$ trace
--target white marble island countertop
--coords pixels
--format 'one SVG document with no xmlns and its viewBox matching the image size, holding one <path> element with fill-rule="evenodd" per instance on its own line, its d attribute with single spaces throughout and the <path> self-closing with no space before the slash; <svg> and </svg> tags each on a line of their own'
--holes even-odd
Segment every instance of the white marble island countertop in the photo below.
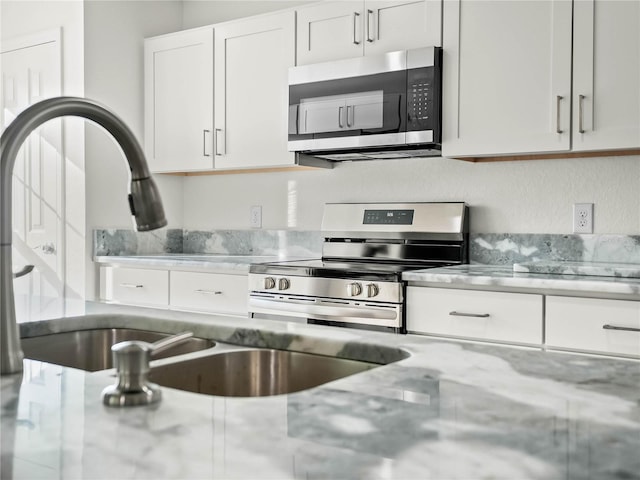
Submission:
<svg viewBox="0 0 640 480">
<path fill-rule="evenodd" d="M 618 276 L 603 276 L 568 274 L 555 272 L 535 273 L 525 273 L 514 271 L 514 267 L 510 265 L 489 265 L 469 264 L 456 266 L 410 271 L 403 273 L 403 279 L 411 284 L 423 284 L 431 286 L 451 286 L 477 288 L 509 288 L 525 291 L 529 290 L 538 292 L 562 294 L 568 292 L 592 296 L 622 298 L 633 300 L 640 300 L 640 278 L 630 278 Z"/>
<path fill-rule="evenodd" d="M 179 478 L 314 479 L 318 478 L 461 479 L 640 479 L 640 362 L 456 342 L 438 341 L 414 335 L 395 335 L 274 321 L 231 318 L 89 303 L 82 308 L 66 308 L 68 318 L 40 321 L 35 307 L 22 315 L 21 335 L 33 336 L 70 329 L 125 326 L 175 332 L 190 328 L 195 334 L 231 343 L 287 349 L 382 362 L 410 353 L 406 359 L 298 393 L 258 398 L 216 397 L 163 388 L 163 401 L 155 406 L 115 409 L 102 406 L 99 392 L 113 381 L 110 371 L 91 373 L 34 361 L 25 361 L 24 376 L 2 376 L 2 478 Z"/>
</svg>

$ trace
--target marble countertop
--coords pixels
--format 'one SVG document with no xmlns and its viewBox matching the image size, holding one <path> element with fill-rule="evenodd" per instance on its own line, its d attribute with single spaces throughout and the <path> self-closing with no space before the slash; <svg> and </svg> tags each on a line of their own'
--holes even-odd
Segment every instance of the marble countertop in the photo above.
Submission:
<svg viewBox="0 0 640 480">
<path fill-rule="evenodd" d="M 514 272 L 525 273 L 555 274 L 566 275 L 579 275 L 630 278 L 635 278 L 640 279 L 640 264 L 600 262 L 576 262 L 542 261 L 531 261 L 533 262 L 514 263 L 513 268 Z"/>
<path fill-rule="evenodd" d="M 159 254 L 154 255 L 108 256 L 95 256 L 94 261 L 100 264 L 150 268 L 204 271 L 215 273 L 242 274 L 247 274 L 251 264 L 303 259 L 298 257 L 286 257 L 275 255 L 264 255 L 260 256 L 252 255 L 196 254 Z"/>
<path fill-rule="evenodd" d="M 512 266 L 490 265 L 478 265 L 472 264 L 456 266 L 404 272 L 403 279 L 411 283 L 424 283 L 433 286 L 438 283 L 444 286 L 469 286 L 499 288 L 513 288 L 543 292 L 559 293 L 574 292 L 604 297 L 612 296 L 634 300 L 640 300 L 640 278 L 627 278 L 612 276 L 599 276 L 573 275 L 553 273 L 525 273 L 515 272 Z"/>
<path fill-rule="evenodd" d="M 22 336 L 101 326 L 147 328 L 170 332 L 191 329 L 195 334 L 234 344 L 280 348 L 382 362 L 409 353 L 404 360 L 294 394 L 257 398 L 213 397 L 164 388 L 162 402 L 156 406 L 116 409 L 102 406 L 99 392 L 114 381 L 110 371 L 92 373 L 26 360 L 24 376 L 2 376 L 2 478 L 157 478 L 398 479 L 640 479 L 640 362 L 433 339 L 412 335 L 397 335 L 266 320 L 246 319 L 89 303 L 23 300 L 18 302 Z M 66 318 L 41 321 L 61 311 Z"/>
</svg>

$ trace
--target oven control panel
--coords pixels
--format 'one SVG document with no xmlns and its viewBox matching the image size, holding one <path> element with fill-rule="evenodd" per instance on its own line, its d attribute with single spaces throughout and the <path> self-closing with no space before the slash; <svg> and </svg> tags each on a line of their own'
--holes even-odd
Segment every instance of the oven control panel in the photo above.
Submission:
<svg viewBox="0 0 640 480">
<path fill-rule="evenodd" d="M 396 209 L 387 209 L 381 210 L 365 209 L 364 214 L 363 224 L 368 225 L 410 225 L 413 223 L 414 209 L 404 209 L 400 210 Z"/>
<path fill-rule="evenodd" d="M 249 274 L 249 286 L 250 294 L 299 295 L 328 298 L 336 298 L 348 300 L 367 300 L 394 303 L 403 303 L 402 283 L 398 282 L 382 282 L 360 281 L 348 279 L 313 277 L 285 276 L 264 274 Z"/>
</svg>

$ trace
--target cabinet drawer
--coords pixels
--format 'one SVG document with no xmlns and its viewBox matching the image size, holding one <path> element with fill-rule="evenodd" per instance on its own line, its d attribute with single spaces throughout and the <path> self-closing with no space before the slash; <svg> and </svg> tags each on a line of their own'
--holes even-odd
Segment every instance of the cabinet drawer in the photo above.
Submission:
<svg viewBox="0 0 640 480">
<path fill-rule="evenodd" d="M 167 306 L 169 298 L 169 278 L 168 271 L 131 268 L 103 267 L 101 271 L 101 296 L 102 300 L 134 305 Z"/>
<path fill-rule="evenodd" d="M 410 332 L 514 343 L 541 345 L 542 341 L 543 307 L 543 295 L 476 291 L 419 287 L 407 287 L 407 328 Z"/>
<path fill-rule="evenodd" d="M 640 357 L 640 302 L 636 301 L 578 298 L 554 296 L 548 296 L 546 300 L 546 346 L 553 347 L 634 356 Z M 619 330 L 611 327 L 620 327 L 632 330 Z"/>
<path fill-rule="evenodd" d="M 232 275 L 204 273 L 172 271 L 170 278 L 171 289 L 170 306 L 176 309 L 214 312 L 219 313 L 227 313 L 246 316 L 248 312 L 248 277 L 244 275 Z"/>
</svg>

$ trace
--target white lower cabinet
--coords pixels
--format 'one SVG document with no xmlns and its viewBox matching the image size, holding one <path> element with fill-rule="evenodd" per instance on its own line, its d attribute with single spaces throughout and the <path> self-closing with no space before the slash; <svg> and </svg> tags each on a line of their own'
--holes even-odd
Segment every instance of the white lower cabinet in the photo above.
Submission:
<svg viewBox="0 0 640 480">
<path fill-rule="evenodd" d="M 509 293 L 409 286 L 407 290 L 407 309 L 406 314 L 407 330 L 412 333 L 420 333 L 444 336 L 521 344 L 541 345 L 543 340 L 543 296 L 538 294 Z"/>
<path fill-rule="evenodd" d="M 546 301 L 546 345 L 552 348 L 557 348 L 640 357 L 640 301 L 632 301 L 554 296 L 547 296 Z"/>
<path fill-rule="evenodd" d="M 161 307 L 167 307 L 169 302 L 169 272 L 160 270 L 135 268 L 104 267 L 100 268 L 100 297 L 103 301 L 133 305 Z"/>
<path fill-rule="evenodd" d="M 196 311 L 241 316 L 248 316 L 248 275 L 137 268 L 130 268 L 114 266 L 103 266 L 100 270 L 100 300 L 107 302 L 188 311 Z"/>
<path fill-rule="evenodd" d="M 248 277 L 244 275 L 235 275 L 192 272 L 170 271 L 170 308 L 181 310 L 203 311 L 246 316 L 248 311 Z"/>
</svg>

